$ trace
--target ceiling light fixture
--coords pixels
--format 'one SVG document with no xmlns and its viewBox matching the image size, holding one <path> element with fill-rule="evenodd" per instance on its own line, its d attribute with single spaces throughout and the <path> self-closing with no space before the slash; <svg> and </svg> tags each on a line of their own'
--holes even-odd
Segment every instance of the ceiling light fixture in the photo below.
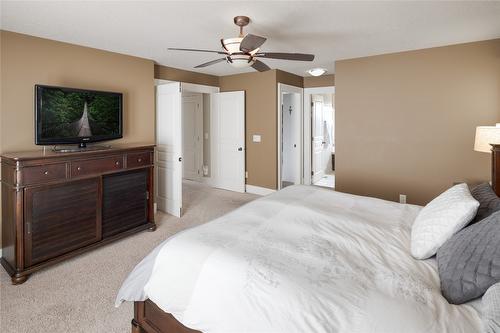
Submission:
<svg viewBox="0 0 500 333">
<path fill-rule="evenodd" d="M 316 76 L 320 76 L 326 73 L 328 71 L 324 68 L 314 68 L 309 70 L 306 72 L 313 76 L 318 77 Z"/>
</svg>

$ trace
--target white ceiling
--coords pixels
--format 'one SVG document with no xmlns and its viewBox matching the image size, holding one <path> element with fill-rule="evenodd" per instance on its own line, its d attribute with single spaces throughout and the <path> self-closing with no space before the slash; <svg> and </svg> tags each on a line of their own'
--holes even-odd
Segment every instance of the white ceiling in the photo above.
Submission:
<svg viewBox="0 0 500 333">
<path fill-rule="evenodd" d="M 216 54 L 167 51 L 168 47 L 219 49 L 221 37 L 237 37 L 238 30 L 231 20 L 236 15 L 249 15 L 252 21 L 245 31 L 268 38 L 261 51 L 313 53 L 317 56 L 313 63 L 275 60 L 264 60 L 269 66 L 304 76 L 307 69 L 314 67 L 325 67 L 333 74 L 335 60 L 496 38 L 500 37 L 500 2 L 471 1 L 467 2 L 382 1 L 360 2 L 271 1 L 249 2 L 223 1 L 176 1 L 1 1 L 0 28 L 7 30 L 152 59 L 160 64 L 190 70 L 196 65 L 217 58 Z M 237 70 L 225 63 L 220 63 L 199 71 L 217 75 L 224 75 L 247 71 L 252 69 Z"/>
</svg>

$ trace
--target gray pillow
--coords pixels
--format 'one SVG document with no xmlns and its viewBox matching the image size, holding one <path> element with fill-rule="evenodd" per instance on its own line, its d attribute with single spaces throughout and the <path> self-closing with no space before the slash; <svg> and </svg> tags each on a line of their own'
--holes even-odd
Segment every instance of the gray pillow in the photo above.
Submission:
<svg viewBox="0 0 500 333">
<path fill-rule="evenodd" d="M 437 254 L 438 269 L 441 282 L 441 288 L 443 296 L 451 303 L 456 304 L 460 304 L 482 296 L 488 288 L 500 280 L 500 211 L 494 213 L 481 221 L 464 229 L 453 236 L 438 249 Z"/>
<path fill-rule="evenodd" d="M 472 195 L 480 204 L 476 216 L 471 223 L 475 223 L 480 221 L 495 212 L 500 210 L 500 199 L 493 190 L 491 186 L 487 183 L 482 183 L 471 190 Z"/>
<path fill-rule="evenodd" d="M 483 322 L 484 332 L 489 333 L 496 333 L 500 332 L 500 283 L 497 283 L 488 289 L 482 299 L 482 308 Z"/>
</svg>

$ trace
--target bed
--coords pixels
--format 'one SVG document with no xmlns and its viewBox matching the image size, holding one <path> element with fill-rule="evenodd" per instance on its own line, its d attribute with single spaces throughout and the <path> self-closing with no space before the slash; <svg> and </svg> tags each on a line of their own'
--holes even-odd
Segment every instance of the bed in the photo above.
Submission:
<svg viewBox="0 0 500 333">
<path fill-rule="evenodd" d="M 435 259 L 416 260 L 409 254 L 411 226 L 421 207 L 342 193 L 316 187 L 297 185 L 256 200 L 214 221 L 179 233 L 162 243 L 135 268 L 125 281 L 117 296 L 116 305 L 124 301 L 135 301 L 135 314 L 131 324 L 133 332 L 289 332 L 481 332 L 481 319 L 478 307 L 473 304 L 452 305 L 441 295 L 439 279 Z"/>
</svg>

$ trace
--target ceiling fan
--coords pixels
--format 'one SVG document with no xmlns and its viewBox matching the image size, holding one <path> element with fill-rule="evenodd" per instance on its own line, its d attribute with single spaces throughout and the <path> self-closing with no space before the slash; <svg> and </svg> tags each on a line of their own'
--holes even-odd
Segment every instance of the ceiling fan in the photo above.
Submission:
<svg viewBox="0 0 500 333">
<path fill-rule="evenodd" d="M 243 35 L 243 27 L 249 24 L 250 18 L 246 16 L 236 16 L 233 21 L 240 29 L 239 37 L 233 38 L 221 39 L 222 50 L 218 51 L 199 49 L 173 48 L 169 48 L 169 50 L 188 51 L 214 53 L 224 55 L 224 57 L 207 62 L 194 67 L 199 68 L 205 67 L 225 61 L 234 67 L 238 68 L 251 67 L 260 72 L 269 70 L 271 68 L 257 58 L 264 58 L 303 61 L 310 61 L 314 60 L 314 55 L 310 54 L 274 52 L 261 52 L 260 48 L 266 40 L 266 38 L 251 34 Z"/>
</svg>

